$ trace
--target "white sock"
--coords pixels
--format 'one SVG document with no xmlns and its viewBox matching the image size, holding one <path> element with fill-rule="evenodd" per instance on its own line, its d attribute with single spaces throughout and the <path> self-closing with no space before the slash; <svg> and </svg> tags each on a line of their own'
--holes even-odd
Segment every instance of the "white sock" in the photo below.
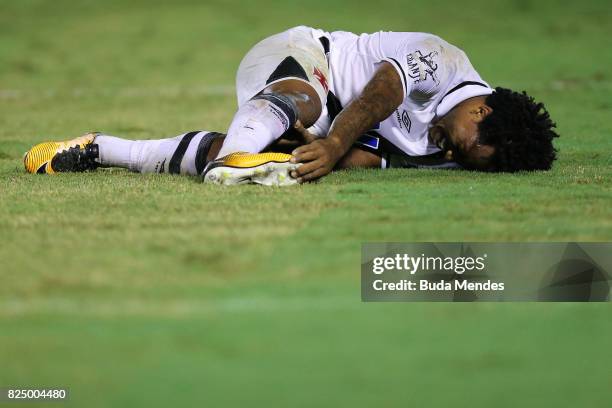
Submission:
<svg viewBox="0 0 612 408">
<path fill-rule="evenodd" d="M 98 161 L 103 165 L 108 166 L 126 168 L 133 171 L 143 173 L 170 173 L 196 175 L 201 171 L 206 157 L 198 157 L 198 148 L 212 137 L 217 137 L 218 133 L 202 131 L 188 133 L 172 138 L 153 140 L 129 140 L 107 135 L 98 135 L 93 142 L 98 145 L 99 153 Z M 207 135 L 207 140 L 202 139 Z"/>
<path fill-rule="evenodd" d="M 234 117 L 217 158 L 223 157 L 229 154 L 237 152 L 258 153 L 271 143 L 282 136 L 296 121 L 296 114 L 292 104 L 287 98 L 281 95 L 265 94 L 253 98 L 240 107 Z"/>
<path fill-rule="evenodd" d="M 131 158 L 131 148 L 137 142 L 130 140 L 128 140 L 106 135 L 97 135 L 93 142 L 99 146 L 99 156 L 97 161 L 106 166 L 126 168 L 134 170 L 131 166 L 132 163 Z"/>
</svg>

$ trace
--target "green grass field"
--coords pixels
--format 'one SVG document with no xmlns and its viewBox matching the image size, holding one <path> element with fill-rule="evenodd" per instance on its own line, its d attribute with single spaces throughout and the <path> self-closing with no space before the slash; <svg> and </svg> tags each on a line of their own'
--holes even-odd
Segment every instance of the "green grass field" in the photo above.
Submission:
<svg viewBox="0 0 612 408">
<path fill-rule="evenodd" d="M 612 396 L 610 304 L 443 304 L 421 303 L 364 304 L 359 300 L 360 243 L 374 241 L 612 241 L 612 125 L 610 121 L 612 8 L 610 1 L 477 1 L 466 4 L 449 1 L 258 1 L 71 1 L 5 0 L 0 5 L 0 386 L 68 386 L 73 394 L 66 406 L 83 407 L 407 406 L 538 407 L 604 407 Z M 25 175 L 20 157 L 34 142 L 72 137 L 93 129 L 133 139 L 169 137 L 194 129 L 225 130 L 234 111 L 233 76 L 242 55 L 260 38 L 298 24 L 361 32 L 386 30 L 434 32 L 465 50 L 481 74 L 490 84 L 525 89 L 546 103 L 559 128 L 559 160 L 552 172 L 506 175 L 411 170 L 338 172 L 315 184 L 283 189 L 257 187 L 217 188 L 180 176 L 132 174 L 121 170 L 54 176 Z"/>
</svg>

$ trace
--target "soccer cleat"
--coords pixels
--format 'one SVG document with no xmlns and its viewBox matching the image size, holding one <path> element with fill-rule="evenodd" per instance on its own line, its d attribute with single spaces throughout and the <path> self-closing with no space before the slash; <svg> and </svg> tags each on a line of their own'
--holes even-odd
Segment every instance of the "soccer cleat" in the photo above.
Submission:
<svg viewBox="0 0 612 408">
<path fill-rule="evenodd" d="M 47 174 L 52 174 L 58 172 L 80 172 L 94 169 L 99 165 L 95 160 L 98 156 L 98 146 L 92 142 L 99 133 L 95 132 L 91 132 L 79 137 L 68 141 L 58 142 L 45 142 L 34 146 L 25 154 L 23 160 L 26 171 L 30 173 Z"/>
<path fill-rule="evenodd" d="M 272 186 L 285 186 L 297 184 L 297 180 L 290 176 L 290 172 L 298 168 L 300 164 L 289 163 L 291 155 L 282 153 L 270 153 L 253 154 L 249 153 L 234 153 L 209 163 L 203 173 L 203 182 L 224 185 L 257 184 Z"/>
</svg>

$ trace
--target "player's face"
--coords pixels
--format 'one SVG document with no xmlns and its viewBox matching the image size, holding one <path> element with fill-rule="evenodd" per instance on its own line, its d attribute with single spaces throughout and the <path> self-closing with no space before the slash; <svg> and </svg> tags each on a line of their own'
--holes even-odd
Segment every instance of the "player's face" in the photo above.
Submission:
<svg viewBox="0 0 612 408">
<path fill-rule="evenodd" d="M 465 168 L 485 170 L 488 166 L 495 150 L 492 146 L 480 144 L 478 140 L 478 125 L 486 116 L 492 112 L 491 108 L 484 103 L 484 97 L 476 97 L 463 102 L 453 109 L 430 129 L 430 139 L 444 151 L 448 159 L 456 162 Z"/>
</svg>

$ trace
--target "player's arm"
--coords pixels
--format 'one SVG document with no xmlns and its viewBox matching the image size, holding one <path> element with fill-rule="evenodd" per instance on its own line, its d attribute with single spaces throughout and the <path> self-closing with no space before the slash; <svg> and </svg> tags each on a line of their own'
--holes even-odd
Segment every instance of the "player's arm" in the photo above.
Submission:
<svg viewBox="0 0 612 408">
<path fill-rule="evenodd" d="M 396 69 L 389 62 L 383 62 L 365 87 L 361 94 L 346 107 L 335 119 L 326 138 L 318 139 L 307 145 L 299 147 L 292 152 L 293 156 L 292 161 L 296 163 L 305 163 L 291 174 L 300 182 L 309 181 L 323 176 L 329 173 L 340 159 L 344 156 L 359 136 L 369 130 L 377 123 L 384 120 L 391 115 L 402 102 L 404 95 L 403 83 Z"/>
</svg>

